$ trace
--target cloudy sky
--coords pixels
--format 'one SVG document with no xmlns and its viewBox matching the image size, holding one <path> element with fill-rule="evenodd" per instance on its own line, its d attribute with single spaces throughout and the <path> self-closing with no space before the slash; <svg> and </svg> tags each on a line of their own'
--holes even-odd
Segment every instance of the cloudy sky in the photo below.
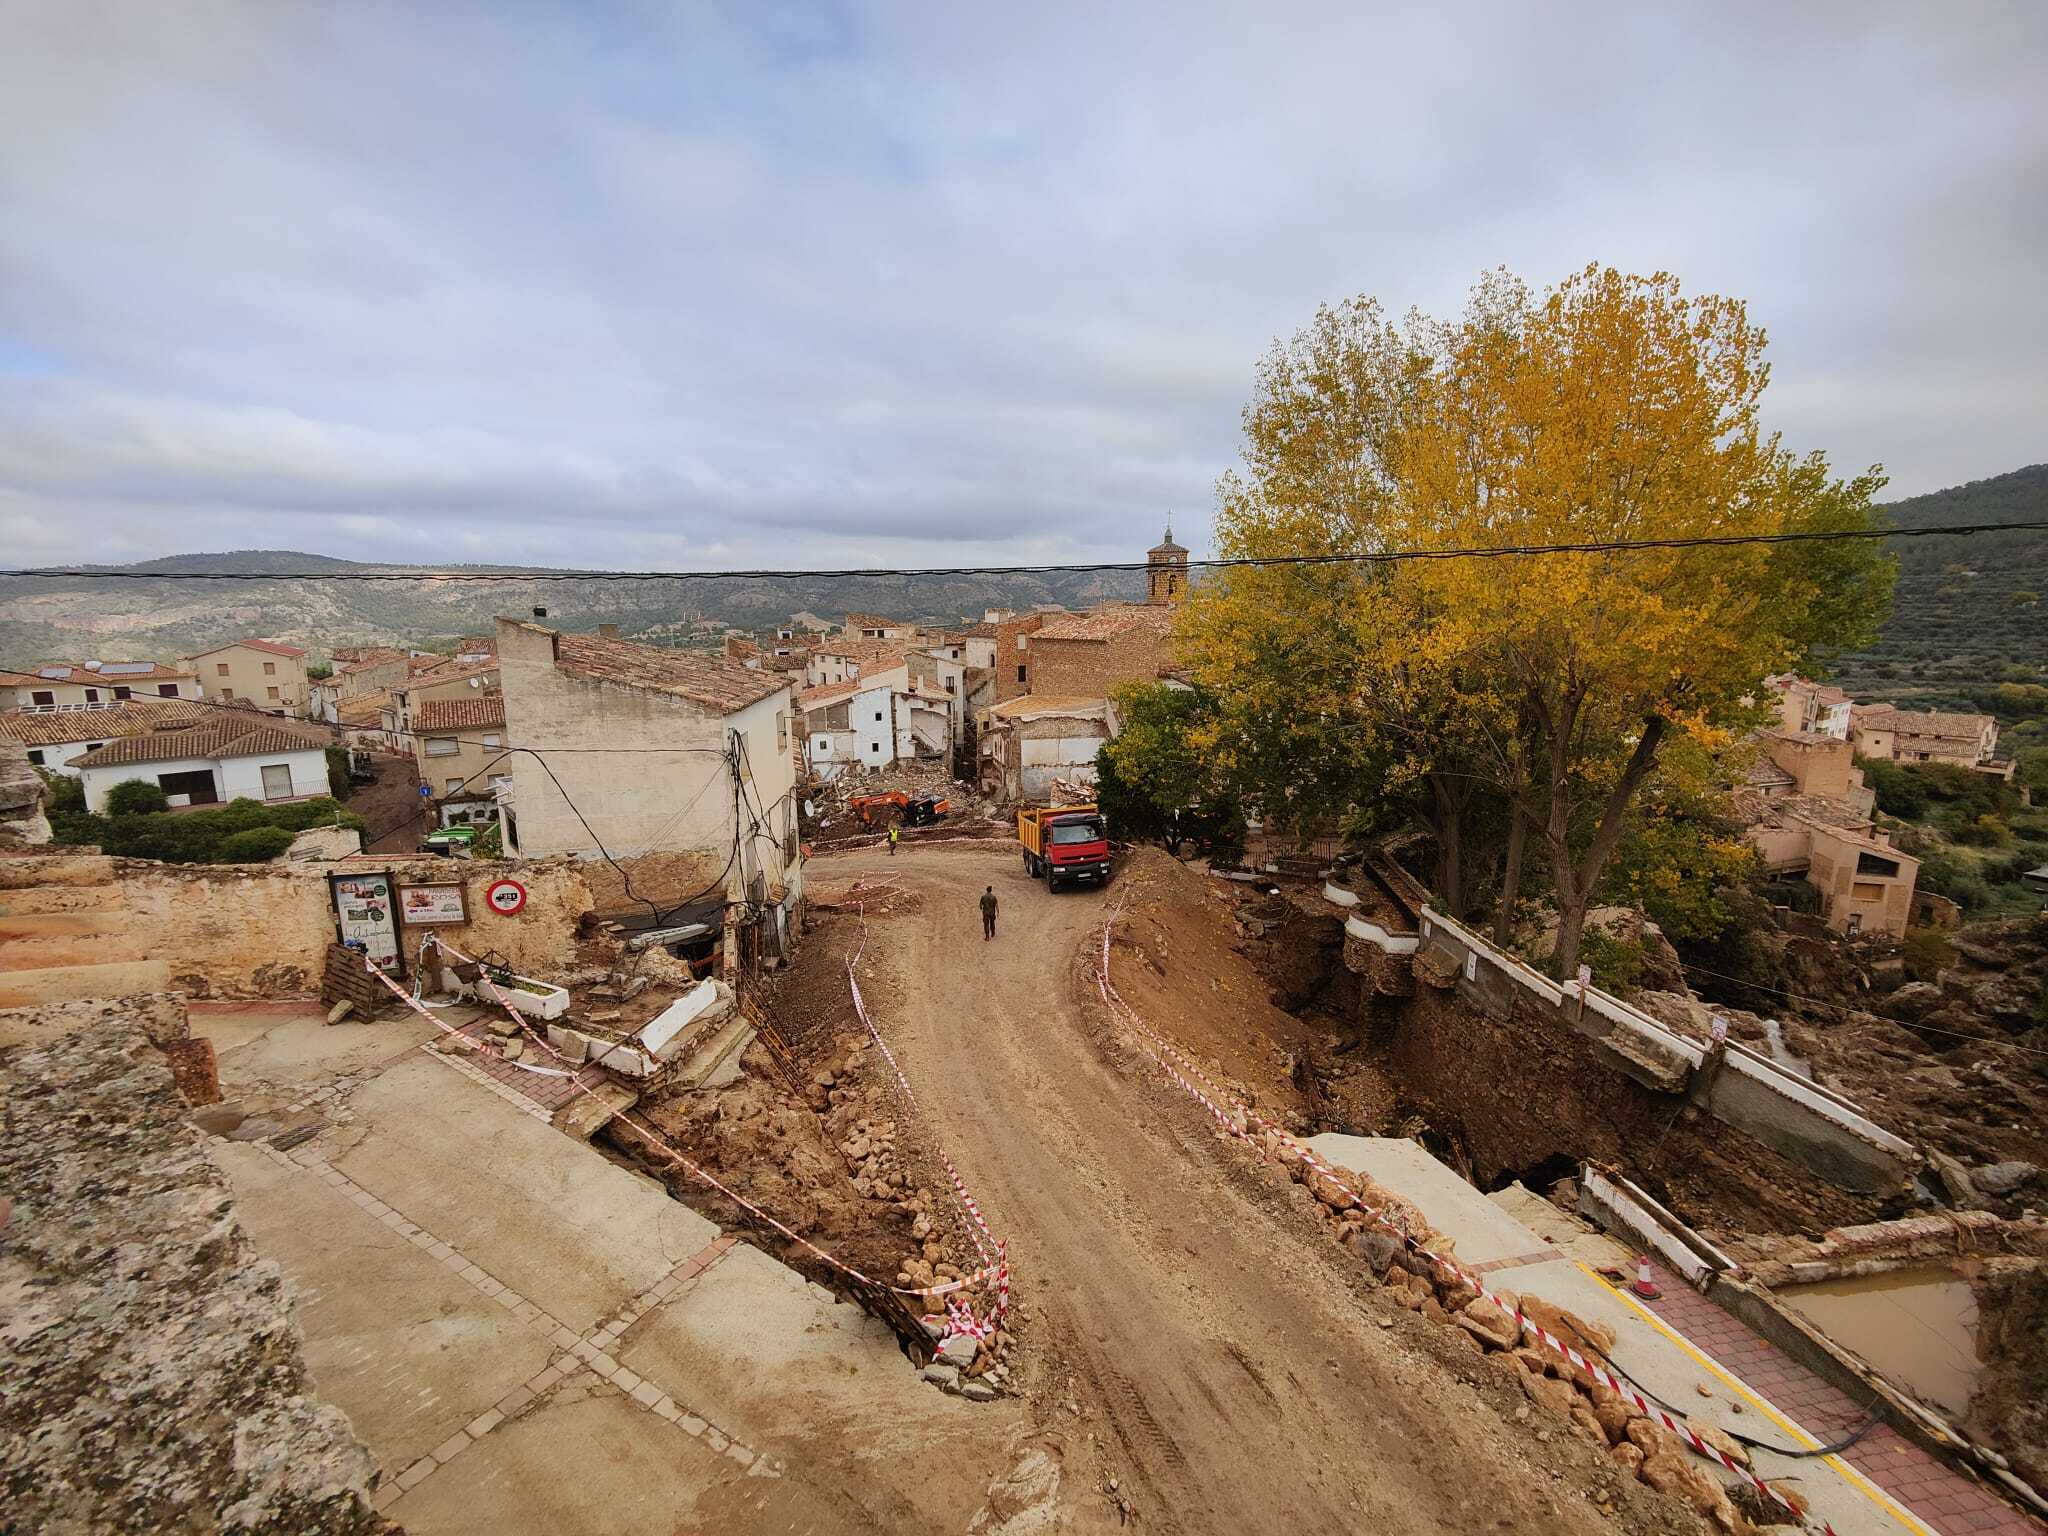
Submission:
<svg viewBox="0 0 2048 1536">
<path fill-rule="evenodd" d="M 1481 269 L 1500 264 L 1541 283 L 1594 259 L 1745 297 L 1773 336 L 1772 424 L 1850 469 L 1881 460 L 1904 495 L 2048 459 L 2048 6 L 2013 4 L 1668 5 L 738 5 L 0 0 L 0 564 L 123 559 L 194 550 L 292 548 L 363 558 L 695 566 L 1120 558 L 1153 542 L 1165 518 L 1200 545 L 1259 353 L 1328 299 L 1371 292 L 1392 308 L 1452 309 Z"/>
</svg>

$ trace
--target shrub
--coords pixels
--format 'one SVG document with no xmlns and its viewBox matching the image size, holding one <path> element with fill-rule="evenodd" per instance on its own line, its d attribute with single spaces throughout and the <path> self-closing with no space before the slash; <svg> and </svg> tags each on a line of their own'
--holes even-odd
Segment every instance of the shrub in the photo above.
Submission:
<svg viewBox="0 0 2048 1536">
<path fill-rule="evenodd" d="M 216 858 L 220 861 L 243 863 L 266 862 L 281 855 L 293 841 L 295 834 L 281 827 L 257 826 L 233 834 L 221 841 Z"/>
<path fill-rule="evenodd" d="M 1862 767 L 1880 810 L 1903 820 L 1916 821 L 1926 814 L 1930 801 L 1927 787 L 1911 770 L 1894 763 L 1880 759 L 1862 761 Z"/>
<path fill-rule="evenodd" d="M 116 784 L 108 794 L 104 813 L 116 817 L 166 812 L 169 805 L 168 795 L 158 784 L 139 779 L 132 779 Z"/>
<path fill-rule="evenodd" d="M 349 756 L 346 749 L 338 746 L 328 746 L 325 751 L 330 793 L 331 797 L 338 800 L 347 798 L 352 788 L 349 770 Z"/>
<path fill-rule="evenodd" d="M 1957 953 L 1948 938 L 1939 930 L 1927 927 L 1909 928 L 1902 942 L 1903 963 L 1907 973 L 1913 981 L 1934 982 L 1941 971 L 1954 963 Z"/>
</svg>

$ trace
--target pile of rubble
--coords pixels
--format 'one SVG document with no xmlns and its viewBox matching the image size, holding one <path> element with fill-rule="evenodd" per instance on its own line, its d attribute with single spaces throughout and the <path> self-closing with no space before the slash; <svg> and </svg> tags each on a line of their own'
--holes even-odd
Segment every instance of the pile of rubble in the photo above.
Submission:
<svg viewBox="0 0 2048 1536">
<path fill-rule="evenodd" d="M 928 1287 L 972 1273 L 952 1256 L 951 1201 L 939 1201 L 907 1165 L 899 1151 L 896 1121 L 872 1113 L 871 1092 L 858 1085 L 857 1076 L 867 1045 L 859 1041 L 835 1064 L 814 1074 L 808 1088 L 811 1107 L 823 1115 L 825 1131 L 847 1163 L 855 1192 L 908 1222 L 913 1250 L 901 1260 L 892 1282 L 899 1287 Z M 978 1402 L 996 1397 L 1007 1375 L 1005 1359 L 1011 1340 L 1007 1329 L 997 1329 L 980 1341 L 962 1334 L 944 1338 L 941 1325 L 927 1321 L 926 1328 L 939 1343 L 935 1359 L 924 1370 L 924 1380 Z"/>
<path fill-rule="evenodd" d="M 1422 1257 L 1417 1246 L 1449 1257 L 1454 1240 L 1430 1227 L 1413 1204 L 1355 1171 L 1338 1167 L 1335 1180 L 1309 1165 L 1298 1147 L 1269 1131 L 1264 1140 L 1264 1153 L 1314 1198 L 1308 1202 L 1322 1228 L 1365 1261 L 1367 1271 L 1402 1307 L 1462 1331 L 1477 1352 L 1503 1355 L 1516 1366 L 1518 1383 L 1530 1401 L 1606 1452 L 1618 1466 L 1653 1487 L 1686 1501 L 1726 1532 L 1741 1533 L 1755 1529 L 1720 1483 L 1691 1458 L 1682 1439 L 1561 1356 L 1525 1343 L 1511 1310 L 1483 1296 L 1457 1272 Z M 1615 1343 L 1611 1330 L 1534 1296 L 1494 1293 L 1544 1330 L 1573 1344 L 1583 1354 L 1605 1358 Z M 1747 1450 L 1713 1425 L 1688 1418 L 1688 1428 L 1736 1462 L 1747 1465 Z M 1361 1200 L 1411 1241 L 1407 1242 L 1374 1219 Z M 1772 1485 L 1798 1509 L 1804 1502 L 1789 1488 Z"/>
</svg>

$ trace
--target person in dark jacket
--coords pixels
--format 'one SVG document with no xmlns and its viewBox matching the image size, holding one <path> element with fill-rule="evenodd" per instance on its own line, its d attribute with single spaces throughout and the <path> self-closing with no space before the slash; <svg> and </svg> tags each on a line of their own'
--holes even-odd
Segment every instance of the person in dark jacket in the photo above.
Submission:
<svg viewBox="0 0 2048 1536">
<path fill-rule="evenodd" d="M 979 902 L 983 924 L 985 941 L 993 939 L 995 933 L 998 908 L 998 898 L 994 895 L 992 885 L 986 888 Z"/>
</svg>

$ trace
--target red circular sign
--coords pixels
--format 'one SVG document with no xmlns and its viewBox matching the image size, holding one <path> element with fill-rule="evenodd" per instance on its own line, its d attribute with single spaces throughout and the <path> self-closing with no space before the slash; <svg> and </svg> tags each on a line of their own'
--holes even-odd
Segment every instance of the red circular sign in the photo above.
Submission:
<svg viewBox="0 0 2048 1536">
<path fill-rule="evenodd" d="M 523 907 L 527 898 L 526 888 L 515 880 L 507 878 L 495 881 L 486 890 L 486 901 L 493 910 L 503 915 L 517 914 Z"/>
</svg>

